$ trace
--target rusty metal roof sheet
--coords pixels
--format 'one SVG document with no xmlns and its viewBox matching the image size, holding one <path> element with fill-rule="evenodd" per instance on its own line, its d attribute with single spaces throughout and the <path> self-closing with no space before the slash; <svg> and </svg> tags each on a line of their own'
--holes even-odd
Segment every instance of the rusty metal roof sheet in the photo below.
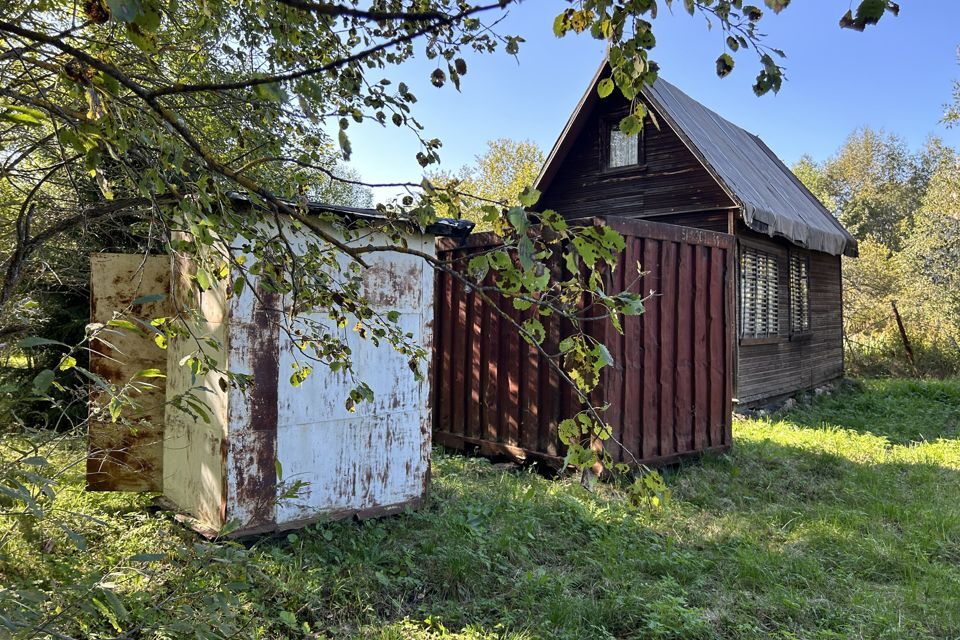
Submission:
<svg viewBox="0 0 960 640">
<path fill-rule="evenodd" d="M 643 92 L 656 109 L 685 140 L 718 181 L 739 202 L 745 224 L 756 231 L 773 236 L 781 236 L 800 246 L 834 255 L 857 255 L 856 241 L 809 191 L 761 139 L 720 116 L 663 79 L 659 79 Z"/>
</svg>

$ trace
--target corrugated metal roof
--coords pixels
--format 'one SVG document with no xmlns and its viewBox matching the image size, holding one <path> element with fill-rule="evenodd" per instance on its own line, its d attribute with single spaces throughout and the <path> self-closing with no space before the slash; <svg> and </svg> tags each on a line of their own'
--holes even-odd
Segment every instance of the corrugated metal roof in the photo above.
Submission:
<svg viewBox="0 0 960 640">
<path fill-rule="evenodd" d="M 659 118 L 667 123 L 683 140 L 704 166 L 740 207 L 744 223 L 756 232 L 783 237 L 797 245 L 835 255 L 857 256 L 857 242 L 819 201 L 759 138 L 727 120 L 698 102 L 665 80 L 659 79 L 652 86 L 645 89 L 642 95 L 651 103 Z M 542 191 L 546 190 L 578 135 L 582 132 L 589 114 L 599 101 L 595 85 L 610 70 L 604 60 L 551 151 L 534 185 Z"/>
<path fill-rule="evenodd" d="M 800 246 L 834 255 L 856 255 L 856 241 L 760 139 L 725 119 L 687 95 L 665 80 L 659 79 L 643 92 L 660 114 L 688 143 L 715 177 L 739 203 L 745 224 L 756 231 L 773 236 L 781 236 Z"/>
</svg>

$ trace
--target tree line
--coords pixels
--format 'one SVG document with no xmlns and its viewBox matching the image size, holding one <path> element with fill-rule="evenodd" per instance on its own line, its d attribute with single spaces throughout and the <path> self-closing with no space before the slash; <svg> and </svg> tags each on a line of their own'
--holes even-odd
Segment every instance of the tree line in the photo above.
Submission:
<svg viewBox="0 0 960 640">
<path fill-rule="evenodd" d="M 860 257 L 844 260 L 844 326 L 848 371 L 855 375 L 956 375 L 960 370 L 960 176 L 960 153 L 933 136 L 919 149 L 912 151 L 901 137 L 884 131 L 865 128 L 853 132 L 834 155 L 820 163 L 805 155 L 794 167 L 795 173 L 859 241 Z M 957 121 L 956 103 L 948 109 L 945 121 L 949 124 Z"/>
</svg>

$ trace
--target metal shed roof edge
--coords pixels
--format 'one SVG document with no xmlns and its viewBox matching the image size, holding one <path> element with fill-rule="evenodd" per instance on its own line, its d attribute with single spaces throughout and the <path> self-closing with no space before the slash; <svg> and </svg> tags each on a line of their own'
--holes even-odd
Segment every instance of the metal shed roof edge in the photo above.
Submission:
<svg viewBox="0 0 960 640">
<path fill-rule="evenodd" d="M 309 201 L 306 207 L 311 214 L 330 213 L 340 216 L 352 221 L 358 220 L 382 222 L 399 222 L 407 224 L 427 234 L 438 236 L 443 236 L 461 238 L 468 236 L 473 230 L 475 223 L 469 220 L 448 218 L 437 218 L 423 229 L 416 220 L 409 216 L 397 218 L 387 215 L 383 212 L 372 208 L 362 208 L 331 204 L 314 201 Z M 231 201 L 252 204 L 251 200 L 247 194 L 236 192 L 231 192 L 227 194 Z M 280 199 L 293 207 L 297 204 L 289 200 Z"/>
</svg>

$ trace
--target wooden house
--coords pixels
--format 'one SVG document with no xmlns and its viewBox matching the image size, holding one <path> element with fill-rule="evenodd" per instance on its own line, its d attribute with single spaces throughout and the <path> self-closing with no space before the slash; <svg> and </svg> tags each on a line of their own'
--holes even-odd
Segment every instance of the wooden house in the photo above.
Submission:
<svg viewBox="0 0 960 640">
<path fill-rule="evenodd" d="M 554 209 L 567 217 L 620 216 L 722 232 L 736 237 L 736 334 L 733 398 L 740 404 L 752 404 L 815 386 L 843 375 L 841 255 L 857 256 L 857 242 L 760 139 L 712 111 L 661 78 L 638 97 L 652 113 L 639 136 L 625 136 L 617 126 L 632 106 L 619 92 L 600 100 L 596 85 L 610 70 L 604 63 L 594 77 L 550 153 L 535 185 L 543 194 L 538 207 Z"/>
</svg>

